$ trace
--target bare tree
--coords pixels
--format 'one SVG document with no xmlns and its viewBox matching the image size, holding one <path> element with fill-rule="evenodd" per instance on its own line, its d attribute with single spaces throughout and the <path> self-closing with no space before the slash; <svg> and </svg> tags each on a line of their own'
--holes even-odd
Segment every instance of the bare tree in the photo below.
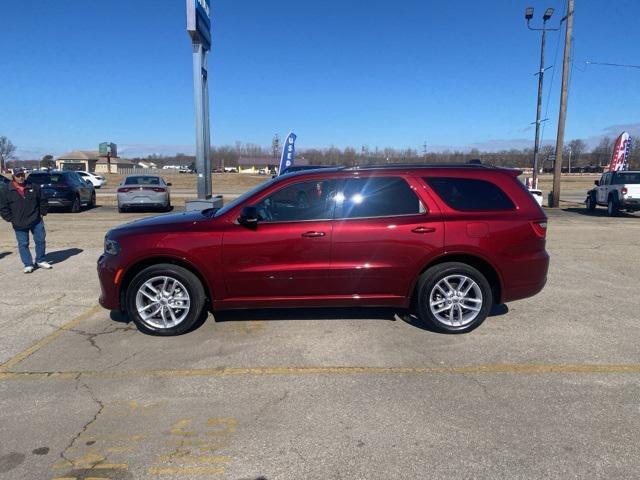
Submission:
<svg viewBox="0 0 640 480">
<path fill-rule="evenodd" d="M 612 139 L 608 137 L 604 137 L 594 149 L 592 153 L 599 166 L 605 165 L 609 163 L 611 158 L 613 147 L 613 143 Z"/>
<path fill-rule="evenodd" d="M 576 165 L 580 165 L 580 159 L 582 155 L 586 150 L 587 147 L 585 142 L 580 139 L 574 139 L 569 142 L 566 149 L 567 151 L 567 159 L 570 151 L 571 153 L 572 164 Z"/>
<path fill-rule="evenodd" d="M 8 138 L 4 136 L 0 136 L 0 172 L 3 173 L 6 171 L 6 161 L 14 157 L 15 152 L 16 148 Z"/>
</svg>

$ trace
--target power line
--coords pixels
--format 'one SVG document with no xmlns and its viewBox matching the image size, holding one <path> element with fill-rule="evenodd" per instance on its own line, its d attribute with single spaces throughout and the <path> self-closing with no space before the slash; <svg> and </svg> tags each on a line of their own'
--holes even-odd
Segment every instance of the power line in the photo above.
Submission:
<svg viewBox="0 0 640 480">
<path fill-rule="evenodd" d="M 603 62 L 585 61 L 585 64 L 590 65 L 596 65 L 611 66 L 618 67 L 635 68 L 639 68 L 640 70 L 640 65 L 624 64 L 611 63 Z"/>
</svg>

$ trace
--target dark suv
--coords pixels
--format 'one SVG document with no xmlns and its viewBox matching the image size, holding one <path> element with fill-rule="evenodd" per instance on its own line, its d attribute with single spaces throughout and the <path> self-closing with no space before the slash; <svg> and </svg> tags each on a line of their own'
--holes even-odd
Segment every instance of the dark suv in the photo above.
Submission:
<svg viewBox="0 0 640 480">
<path fill-rule="evenodd" d="M 78 173 L 71 171 L 38 171 L 30 174 L 26 180 L 26 184 L 36 184 L 40 185 L 43 193 L 51 207 L 63 207 L 74 213 L 79 212 L 82 206 L 94 207 L 96 204 L 96 196 L 94 187 L 90 182 L 86 182 Z"/>
<path fill-rule="evenodd" d="M 251 190 L 221 209 L 175 214 L 144 219 L 107 232 L 104 253 L 97 262 L 102 291 L 100 302 L 104 308 L 125 310 L 143 332 L 165 335 L 180 334 L 191 328 L 205 310 L 277 307 L 375 306 L 414 308 L 420 319 L 446 332 L 465 332 L 477 327 L 488 315 L 492 305 L 536 295 L 545 285 L 549 259 L 545 246 L 547 220 L 543 211 L 518 179 L 519 171 L 474 165 L 460 166 L 407 166 L 323 169 L 280 176 Z"/>
</svg>

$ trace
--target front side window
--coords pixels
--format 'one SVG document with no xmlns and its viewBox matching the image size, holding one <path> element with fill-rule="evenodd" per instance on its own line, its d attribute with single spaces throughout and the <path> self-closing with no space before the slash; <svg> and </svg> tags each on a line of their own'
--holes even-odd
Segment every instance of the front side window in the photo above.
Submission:
<svg viewBox="0 0 640 480">
<path fill-rule="evenodd" d="M 456 210 L 469 212 L 474 211 L 494 211 L 513 210 L 515 206 L 512 201 L 499 187 L 492 183 L 484 180 L 464 178 L 429 177 L 423 179 L 448 206 Z"/>
<path fill-rule="evenodd" d="M 418 197 L 412 190 L 403 178 L 395 177 L 372 177 L 366 178 L 349 179 L 345 181 L 344 188 L 336 194 L 335 218 L 359 218 L 386 217 L 404 215 L 416 215 L 425 213 L 425 209 Z"/>
<path fill-rule="evenodd" d="M 330 180 L 316 180 L 292 184 L 282 188 L 261 201 L 256 205 L 261 222 L 286 222 L 331 219 L 333 215 L 333 200 L 335 196 L 334 182 Z"/>
</svg>

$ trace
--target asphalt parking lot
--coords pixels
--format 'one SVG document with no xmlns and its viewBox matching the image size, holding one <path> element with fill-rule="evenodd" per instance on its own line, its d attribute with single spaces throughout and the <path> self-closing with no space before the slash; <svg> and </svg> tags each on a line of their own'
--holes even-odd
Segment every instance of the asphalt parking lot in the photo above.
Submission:
<svg viewBox="0 0 640 480">
<path fill-rule="evenodd" d="M 640 214 L 606 218 L 603 208 L 591 215 L 579 206 L 549 212 L 548 250 L 552 258 L 547 288 L 536 297 L 498 307 L 481 327 L 467 335 L 442 335 L 426 329 L 405 312 L 381 309 L 327 309 L 230 312 L 212 316 L 197 330 L 177 338 L 146 337 L 120 316 L 97 307 L 99 289 L 95 268 L 106 229 L 146 214 L 117 214 L 115 207 L 101 207 L 78 214 L 52 213 L 46 218 L 48 249 L 54 269 L 23 275 L 10 225 L 0 225 L 0 268 L 3 295 L 0 299 L 0 475 L 4 479 L 222 479 L 587 478 L 637 478 L 640 465 L 640 317 L 638 290 L 640 279 Z"/>
</svg>

